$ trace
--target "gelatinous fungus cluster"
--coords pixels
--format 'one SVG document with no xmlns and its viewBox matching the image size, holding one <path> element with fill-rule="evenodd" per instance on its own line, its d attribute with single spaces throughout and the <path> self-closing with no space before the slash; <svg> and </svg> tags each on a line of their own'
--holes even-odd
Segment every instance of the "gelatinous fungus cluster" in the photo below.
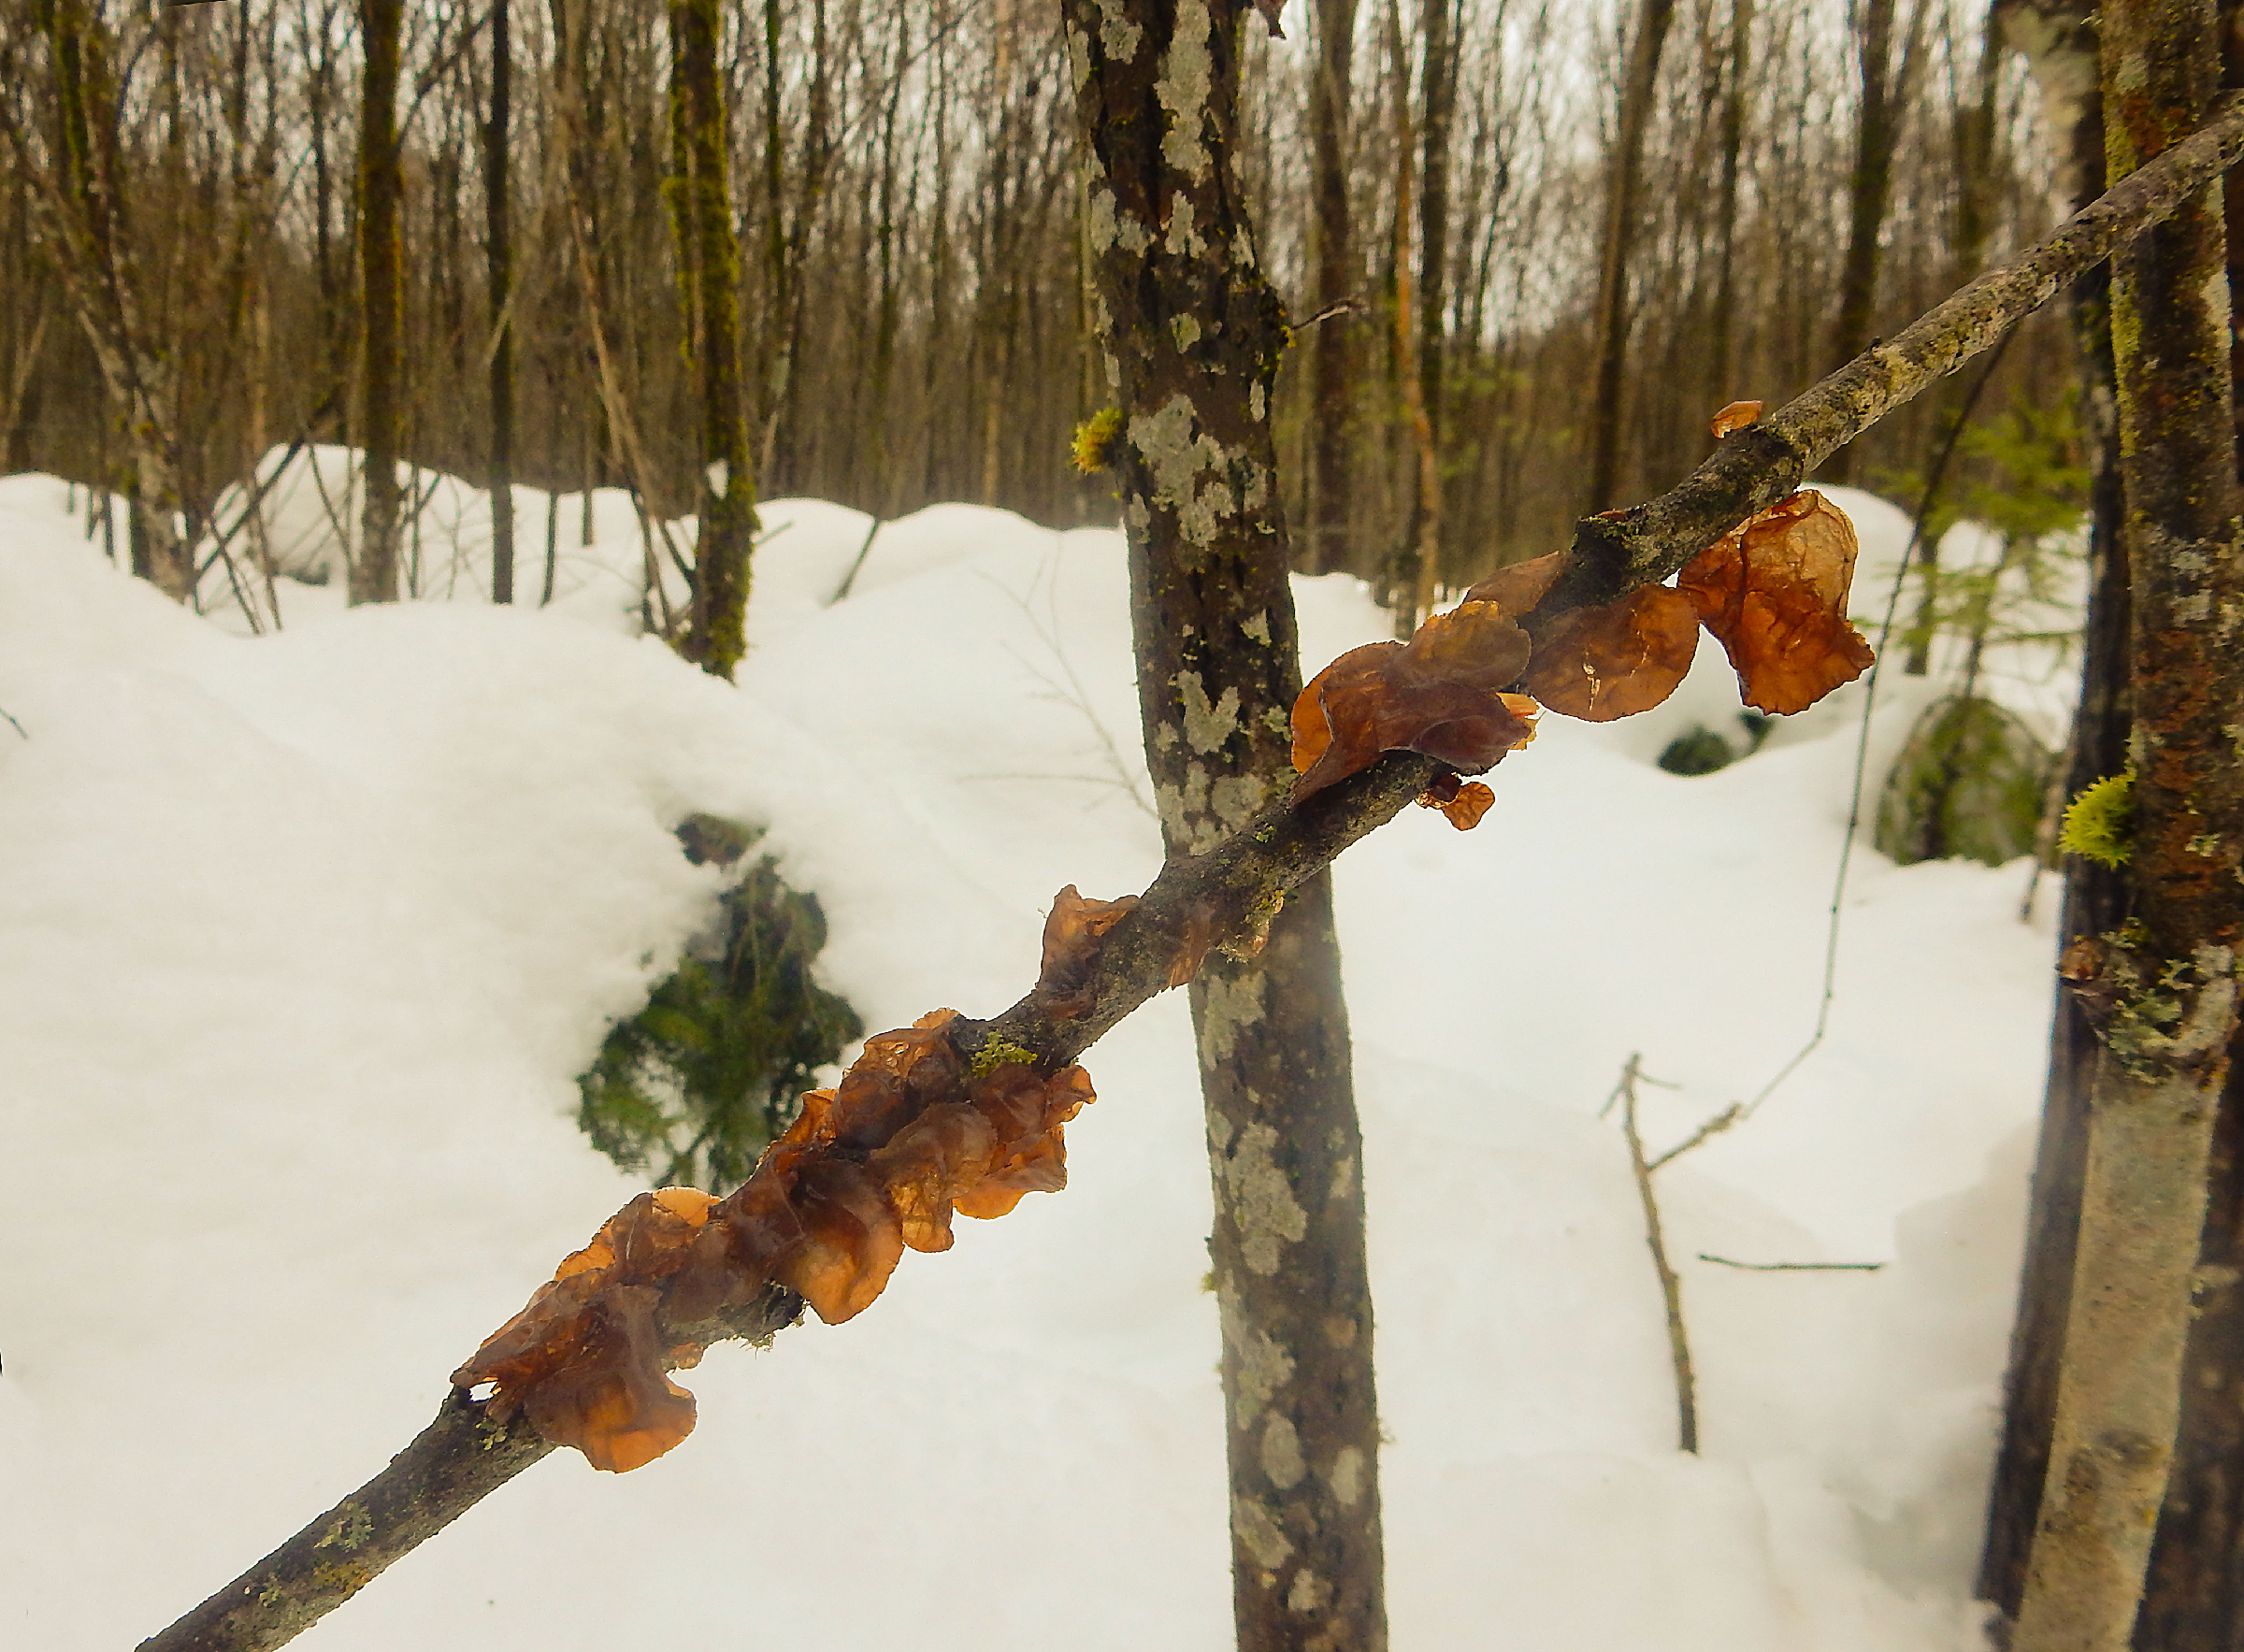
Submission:
<svg viewBox="0 0 2244 1652">
<path fill-rule="evenodd" d="M 1095 1098 L 1086 1073 L 1072 1065 L 1046 1078 L 1022 1061 L 1001 1060 L 976 1071 L 953 1045 L 945 1030 L 957 1013 L 943 1009 L 872 1040 L 835 1089 L 806 1095 L 802 1112 L 739 1189 L 724 1199 L 683 1187 L 641 1194 L 615 1216 L 452 1377 L 455 1386 L 493 1384 L 496 1415 L 526 1414 L 546 1440 L 579 1447 L 595 1467 L 622 1472 L 650 1461 L 682 1441 L 694 1426 L 694 1399 L 665 1373 L 696 1363 L 701 1349 L 672 1332 L 751 1300 L 769 1283 L 795 1291 L 829 1325 L 853 1317 L 878 1297 L 904 1251 L 949 1249 L 954 1212 L 986 1220 L 1009 1213 L 1025 1194 L 1065 1186 L 1064 1124 Z M 1119 904 L 1076 901 L 1100 912 L 1064 922 L 1077 939 L 1059 947 L 1063 964 L 1086 970 L 1089 923 Z"/>
<path fill-rule="evenodd" d="M 1845 616 L 1858 543 L 1845 513 L 1814 490 L 1801 490 L 1745 523 L 1684 567 L 1676 586 L 1644 585 L 1609 604 L 1576 610 L 1553 619 L 1532 641 L 1518 622 L 1540 606 L 1566 565 L 1561 553 L 1514 565 L 1470 588 L 1458 608 L 1430 616 L 1407 643 L 1375 642 L 1343 654 L 1307 684 L 1292 710 L 1294 799 L 1299 802 L 1367 767 L 1386 751 L 1411 750 L 1435 758 L 1451 770 L 1417 799 L 1465 830 L 1476 824 L 1494 798 L 1486 786 L 1460 783 L 1459 774 L 1482 771 L 1533 737 L 1532 719 L 1540 708 L 1587 721 L 1608 721 L 1649 710 L 1665 701 L 1690 668 L 1702 625 L 1726 647 L 1747 705 L 1778 714 L 1802 711 L 1871 665 L 1872 650 Z M 1753 423 L 1761 405 L 1736 402 L 1715 417 L 1717 437 Z"/>
<path fill-rule="evenodd" d="M 1525 632 L 1495 602 L 1468 600 L 1453 610 L 1428 617 L 1407 643 L 1388 641 L 1361 646 L 1339 656 L 1304 687 L 1292 711 L 1292 761 L 1299 776 L 1291 794 L 1298 803 L 1367 767 L 1387 750 L 1414 750 L 1463 772 L 1478 772 L 1532 739 L 1535 704 L 1525 696 L 1504 693 L 1527 664 L 1532 648 Z"/>
<path fill-rule="evenodd" d="M 1847 619 L 1846 607 L 1858 550 L 1856 535 L 1846 514 L 1814 489 L 1802 489 L 1748 522 L 1682 568 L 1677 588 L 1692 602 L 1700 621 L 1727 650 L 1748 706 L 1782 715 L 1805 710 L 1836 687 L 1852 681 L 1874 662 L 1873 650 Z"/>
</svg>

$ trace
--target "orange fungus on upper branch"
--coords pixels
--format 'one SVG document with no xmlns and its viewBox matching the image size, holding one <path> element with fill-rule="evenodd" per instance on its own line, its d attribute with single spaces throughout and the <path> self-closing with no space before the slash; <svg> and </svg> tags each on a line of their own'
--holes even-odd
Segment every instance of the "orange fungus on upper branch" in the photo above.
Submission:
<svg viewBox="0 0 2244 1652">
<path fill-rule="evenodd" d="M 1711 434 L 1718 439 L 1757 423 L 1765 405 L 1760 400 L 1738 400 L 1726 405 L 1713 415 L 1710 424 Z"/>
<path fill-rule="evenodd" d="M 1677 586 L 1695 607 L 1703 625 L 1725 645 L 1747 704 L 1771 713 L 1797 713 L 1868 668 L 1876 655 L 1845 615 L 1859 545 L 1851 524 L 1843 511 L 1814 489 L 1802 489 L 1744 524 L 1682 568 Z"/>
<path fill-rule="evenodd" d="M 1292 710 L 1293 764 L 1300 775 L 1292 794 L 1298 802 L 1369 766 L 1384 752 L 1411 749 L 1467 773 L 1481 771 L 1533 738 L 1533 705 L 1523 697 L 1502 692 L 1524 669 L 1532 650 L 1525 632 L 1494 602 L 1468 600 L 1454 610 L 1428 617 L 1408 642 L 1371 643 L 1344 654 L 1306 686 Z"/>
</svg>

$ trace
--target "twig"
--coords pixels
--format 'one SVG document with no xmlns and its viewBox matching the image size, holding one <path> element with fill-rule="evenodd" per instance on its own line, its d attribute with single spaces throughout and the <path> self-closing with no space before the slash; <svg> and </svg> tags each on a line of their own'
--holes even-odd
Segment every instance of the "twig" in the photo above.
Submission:
<svg viewBox="0 0 2244 1652">
<path fill-rule="evenodd" d="M 1290 323 L 1289 331 L 1296 335 L 1320 323 L 1344 316 L 1358 316 L 1367 313 L 1369 308 L 1362 295 L 1348 295 L 1336 300 L 1306 318 Z"/>
<path fill-rule="evenodd" d="M 1015 604 L 1068 680 L 1065 687 L 1030 664 L 1008 645 L 1006 650 L 1027 672 L 1044 684 L 1050 698 L 1072 707 L 1089 724 L 1111 772 L 1105 781 L 1123 790 L 1142 813 L 1158 822 L 1158 812 L 1139 789 L 1115 739 L 1091 706 L 1088 694 L 1059 639 L 1057 603 L 1057 559 L 1048 557 L 1041 566 L 1035 582 L 1046 583 L 1046 605 L 1049 625 L 1036 615 L 1028 598 L 1007 588 L 986 572 L 980 576 Z"/>
<path fill-rule="evenodd" d="M 1651 1160 L 1647 1167 L 1647 1171 L 1657 1171 L 1667 1163 L 1700 1145 L 1708 1139 L 1726 1130 L 1745 1117 L 1749 1110 L 1743 1103 L 1733 1103 L 1708 1119 L 1684 1140 Z"/>
<path fill-rule="evenodd" d="M 1882 1270 L 1887 1264 L 1883 1262 L 1792 1262 L 1757 1263 L 1741 1261 L 1706 1253 L 1698 1253 L 1698 1259 L 1743 1271 L 1873 1271 Z"/>
<path fill-rule="evenodd" d="M 1896 406 L 1992 344 L 2013 321 L 2050 299 L 2063 284 L 2167 214 L 2244 151 L 2244 98 L 2230 98 L 2205 130 L 2145 165 L 2012 265 L 1988 273 L 1900 335 L 1811 388 L 1766 423 L 1734 433 L 1680 486 L 1642 505 L 1579 523 L 1569 568 L 1530 619 L 1530 629 L 1546 629 L 1572 611 L 1665 578 L 1739 523 L 1790 493 L 1808 468 Z M 1133 910 L 1110 931 L 1085 975 L 1082 1014 L 1055 1021 L 1033 992 L 992 1020 L 950 1023 L 951 1042 L 969 1058 L 1000 1039 L 1049 1072 L 1072 1061 L 1121 1020 L 1172 984 L 1179 956 L 1196 947 L 1247 944 L 1278 899 L 1406 807 L 1446 769 L 1417 754 L 1395 752 L 1298 805 L 1283 791 L 1229 839 L 1204 854 L 1168 861 Z M 456 1397 L 406 1453 L 339 1510 L 356 1545 L 350 1556 L 280 1573 L 282 1558 L 310 1559 L 332 1530 L 334 1511 L 144 1647 L 142 1652 L 261 1652 L 283 1644 L 393 1561 L 545 1453 L 542 1444 L 506 1430 L 483 1451 L 475 1402 Z M 1635 1140 L 1631 1152 L 1652 1222 L 1648 1164 Z M 774 1330 L 794 1301 L 772 1301 Z M 1670 1324 L 1681 1352 L 1679 1318 Z M 755 1336 L 753 1329 L 711 1333 Z"/>
<path fill-rule="evenodd" d="M 1695 1455 L 1698 1450 L 1698 1428 L 1695 1397 L 1695 1381 L 1681 1305 L 1680 1281 L 1668 1259 L 1659 1209 L 1651 1177 L 1656 1165 L 1647 1161 L 1636 1119 L 1636 1086 L 1640 1077 L 1640 1056 L 1633 1053 L 1625 1065 L 1616 1094 L 1621 1104 L 1621 1126 L 1630 1154 L 1632 1170 L 1645 1217 L 1647 1244 L 1660 1280 L 1676 1392 L 1679 1450 Z M 1661 1157 L 1662 1164 L 1684 1149 L 1678 1148 Z M 1703 1129 L 1692 1144 L 1707 1132 Z"/>
<path fill-rule="evenodd" d="M 842 582 L 825 606 L 831 607 L 848 596 L 860 571 L 868 557 L 877 534 L 885 524 L 876 515 L 870 520 L 860 548 Z"/>
</svg>

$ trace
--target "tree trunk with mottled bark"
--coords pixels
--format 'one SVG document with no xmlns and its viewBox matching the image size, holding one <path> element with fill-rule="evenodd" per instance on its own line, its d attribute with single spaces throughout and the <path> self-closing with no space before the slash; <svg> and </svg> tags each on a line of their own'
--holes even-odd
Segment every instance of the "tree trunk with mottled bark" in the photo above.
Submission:
<svg viewBox="0 0 2244 1652">
<path fill-rule="evenodd" d="M 146 283 L 135 254 L 129 221 L 127 159 L 118 141 L 122 121 L 109 30 L 87 0 L 43 0 L 33 14 L 46 43 L 54 98 L 55 162 L 51 169 L 36 165 L 26 134 L 7 122 L 5 151 L 22 171 L 36 226 L 91 348 L 129 458 L 128 491 L 134 539 L 134 569 L 179 602 L 191 600 L 194 583 L 193 553 L 180 531 L 180 399 L 176 356 L 146 315 Z"/>
<path fill-rule="evenodd" d="M 403 295 L 401 225 L 403 178 L 396 108 L 403 0 L 360 0 L 361 33 L 365 58 L 358 167 L 363 407 L 360 439 L 364 452 L 365 488 L 360 545 L 350 567 L 350 602 L 395 601 L 398 596 L 398 551 L 402 508 L 396 477 L 402 368 L 401 324 Z"/>
<path fill-rule="evenodd" d="M 2018 1611 L 2048 1460 L 2086 1156 L 2088 1100 L 2098 1042 L 2080 1003 L 2062 994 L 2054 1006 L 2050 1069 L 2035 1166 L 2025 1255 L 2005 1389 L 2005 1407 L 1977 1594 L 2012 1619 Z M 2092 467 L 2089 599 L 2083 632 L 2082 678 L 2065 783 L 2067 797 L 2124 767 L 2129 725 L 2127 567 L 2120 541 L 2120 477 L 2109 318 L 2109 271 L 2101 266 L 2073 284 L 2066 302 L 2081 374 L 2080 410 Z M 2105 169 L 2095 42 L 2078 0 L 2006 0 L 1996 12 L 2006 44 L 2026 56 L 2041 92 L 2045 127 L 2053 136 L 2061 182 L 2078 207 L 2103 193 Z M 2124 914 L 2123 882 L 2118 870 L 2075 857 L 2067 868 L 2058 944 L 2116 929 Z"/>
<path fill-rule="evenodd" d="M 2113 328 L 2130 580 L 2133 806 L 2122 925 L 2069 948 L 2061 971 L 2099 1029 L 2071 1294 L 2046 1482 L 2013 1644 L 2018 1652 L 2120 1652 L 2133 1644 L 2152 1542 L 2173 1463 L 2213 1139 L 2236 1026 L 2236 963 L 2244 927 L 2244 771 L 2229 731 L 2244 691 L 2244 662 L 2222 618 L 2244 607 L 2244 561 L 2230 395 L 2225 250 L 2219 188 L 2207 188 L 2114 262 Z M 2107 152 L 2111 170 L 2122 175 L 2177 144 L 2206 118 L 2219 77 L 2211 0 L 2108 0 L 2100 20 Z"/>
<path fill-rule="evenodd" d="M 755 532 L 755 475 L 744 409 L 739 328 L 740 251 L 732 222 L 726 167 L 730 131 L 717 56 L 722 22 L 717 0 L 671 0 L 673 151 L 676 163 L 673 211 L 688 338 L 700 406 L 699 527 L 696 553 L 691 632 L 685 653 L 707 671 L 728 681 L 744 651 L 744 620 Z"/>
<path fill-rule="evenodd" d="M 1101 331 L 1126 424 L 1115 448 L 1128 536 L 1144 740 L 1170 855 L 1194 855 L 1220 843 L 1291 778 L 1287 712 L 1301 685 L 1269 407 L 1285 336 L 1279 304 L 1259 269 L 1233 165 L 1242 0 L 1064 0 L 1089 170 L 1089 234 Z M 1386 1644 L 1371 1305 L 1364 1251 L 1360 1146 L 1328 878 L 1317 875 L 1273 910 L 1259 956 L 1209 955 L 1191 987 L 1215 1193 L 1214 1271 L 1222 1331 L 1237 1638 L 1244 1651 L 1378 1652 Z"/>
</svg>

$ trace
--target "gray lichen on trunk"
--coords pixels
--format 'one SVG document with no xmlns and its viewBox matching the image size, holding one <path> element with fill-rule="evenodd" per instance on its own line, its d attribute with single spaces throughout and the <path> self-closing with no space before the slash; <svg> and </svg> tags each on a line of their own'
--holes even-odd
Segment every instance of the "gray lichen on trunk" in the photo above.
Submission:
<svg viewBox="0 0 2244 1652">
<path fill-rule="evenodd" d="M 1087 226 L 1101 321 L 1126 423 L 1115 458 L 1129 538 L 1143 730 L 1170 855 L 1213 851 L 1254 817 L 1291 775 L 1287 711 L 1302 686 L 1268 410 L 1285 335 L 1279 306 L 1259 267 L 1233 165 L 1242 6 L 1234 0 L 1069 0 L 1065 7 L 1089 165 Z M 1238 1645 L 1251 1650 L 1323 1647 L 1375 1652 L 1385 1642 L 1370 1300 L 1363 1246 L 1360 1151 L 1328 880 L 1316 875 L 1273 910 L 1262 952 L 1245 959 L 1210 952 L 1191 986 L 1216 1206 L 1211 1249 L 1223 1339 Z"/>
</svg>

